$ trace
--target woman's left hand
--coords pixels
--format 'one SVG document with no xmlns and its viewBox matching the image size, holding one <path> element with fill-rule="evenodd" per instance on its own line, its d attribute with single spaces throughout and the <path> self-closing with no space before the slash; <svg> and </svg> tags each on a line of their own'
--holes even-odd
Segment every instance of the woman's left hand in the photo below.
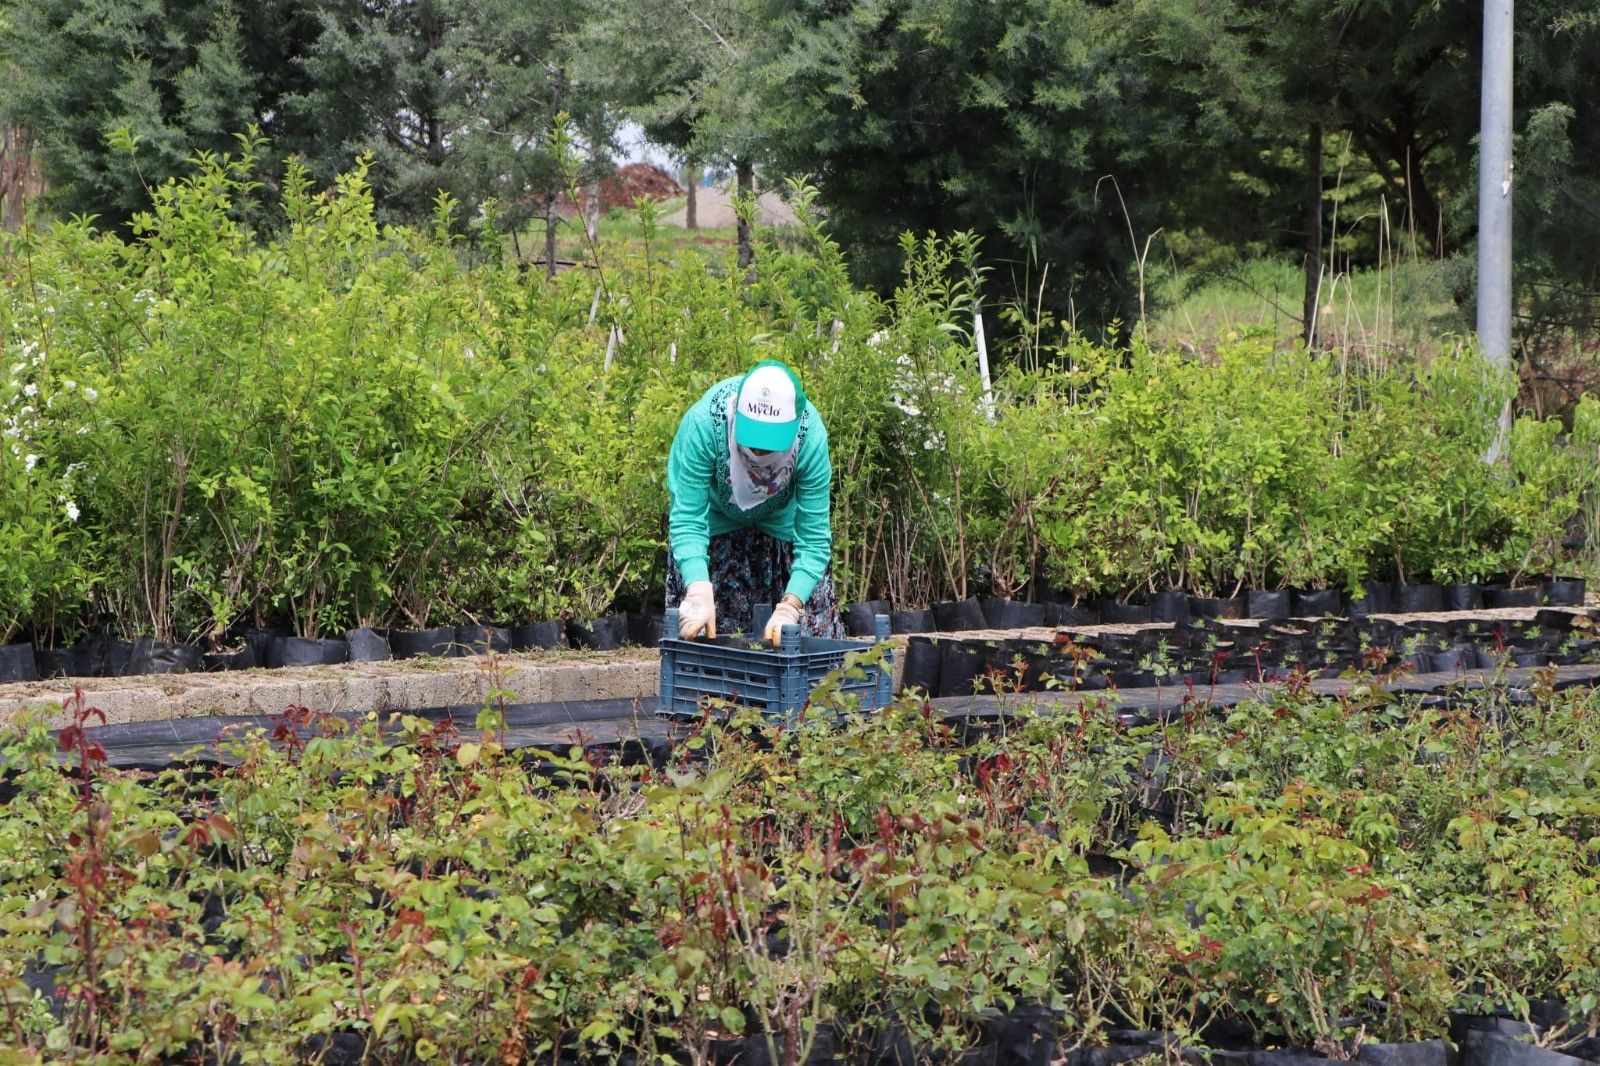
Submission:
<svg viewBox="0 0 1600 1066">
<path fill-rule="evenodd" d="M 763 634 L 765 640 L 775 647 L 781 643 L 783 625 L 799 625 L 801 620 L 800 608 L 790 598 L 786 598 L 774 608 Z"/>
</svg>

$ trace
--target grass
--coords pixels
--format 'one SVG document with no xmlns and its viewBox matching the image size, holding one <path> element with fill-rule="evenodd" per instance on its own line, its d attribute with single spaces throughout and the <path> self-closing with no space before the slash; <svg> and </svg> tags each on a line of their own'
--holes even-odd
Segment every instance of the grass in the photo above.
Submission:
<svg viewBox="0 0 1600 1066">
<path fill-rule="evenodd" d="M 1318 327 L 1322 346 L 1379 363 L 1401 354 L 1431 355 L 1452 346 L 1461 328 L 1461 312 L 1450 296 L 1450 271 L 1446 263 L 1418 262 L 1328 276 L 1322 283 Z M 1232 333 L 1264 331 L 1285 346 L 1300 338 L 1304 276 L 1298 263 L 1258 258 L 1221 272 L 1169 272 L 1152 286 L 1156 308 L 1148 327 L 1152 343 L 1195 351 L 1208 349 Z"/>
<path fill-rule="evenodd" d="M 736 244 L 737 236 L 735 227 L 701 227 L 691 231 L 677 226 L 661 224 L 660 219 L 680 209 L 685 201 L 681 198 L 662 202 L 659 206 L 654 242 L 659 253 L 674 258 L 687 252 L 719 254 Z M 636 252 L 645 240 L 645 228 L 635 213 L 613 210 L 600 218 L 597 241 L 603 248 L 621 246 Z M 581 218 L 561 218 L 557 228 L 557 259 L 583 262 L 591 258 L 582 229 Z M 541 219 L 520 231 L 514 243 L 508 240 L 512 255 L 518 247 L 524 260 L 543 260 L 545 227 Z"/>
<path fill-rule="evenodd" d="M 660 221 L 683 208 L 686 198 L 678 197 L 659 202 L 653 243 L 655 255 L 672 260 L 691 254 L 720 259 L 731 255 L 737 240 L 736 226 L 700 227 L 692 231 Z M 605 255 L 606 248 L 632 255 L 640 253 L 645 239 L 645 227 L 635 212 L 615 209 L 600 217 L 597 241 Z M 580 218 L 560 219 L 557 230 L 557 260 L 583 263 L 592 258 L 582 231 Z M 519 248 L 521 261 L 543 261 L 545 228 L 543 220 L 536 220 L 518 232 L 515 241 L 507 239 L 507 254 L 515 259 Z M 796 227 L 760 227 L 757 232 L 758 238 L 783 240 L 799 235 Z"/>
</svg>

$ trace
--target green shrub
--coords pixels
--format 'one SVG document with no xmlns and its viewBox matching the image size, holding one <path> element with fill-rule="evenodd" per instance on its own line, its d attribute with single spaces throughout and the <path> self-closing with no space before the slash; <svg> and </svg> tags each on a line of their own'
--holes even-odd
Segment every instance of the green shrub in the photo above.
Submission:
<svg viewBox="0 0 1600 1066">
<path fill-rule="evenodd" d="M 1056 1052 L 1103 1041 L 1109 1029 L 1167 1030 L 1182 1050 L 1198 1050 L 1208 1021 L 1245 1022 L 1261 1045 L 1348 1052 L 1362 1041 L 1436 1039 L 1449 1033 L 1449 1011 L 1523 1013 L 1531 997 L 1561 999 L 1579 1018 L 1597 1007 L 1597 696 L 1539 688 L 1515 705 L 1443 714 L 1370 681 L 1335 701 L 1291 685 L 1216 715 L 1176 716 L 1162 726 L 1130 729 L 1094 700 L 1076 714 L 1038 714 L 1014 700 L 1008 731 L 966 745 L 917 702 L 825 727 L 765 727 L 754 712 L 696 732 L 664 767 L 618 765 L 596 747 L 524 758 L 499 746 L 491 708 L 474 731 L 398 715 L 349 721 L 292 708 L 277 742 L 263 728 L 217 740 L 215 773 L 179 767 L 148 775 L 106 770 L 93 743 L 93 709 L 74 700 L 74 726 L 54 737 L 38 723 L 14 722 L 0 737 L 13 798 L 0 806 L 0 996 L 6 1000 L 6 1045 L 34 1057 L 135 1061 L 194 1050 L 250 1061 L 302 1061 L 333 1033 L 359 1040 L 370 1062 L 524 1060 L 560 1050 L 575 1059 L 710 1060 L 718 1039 L 739 1034 L 800 1048 L 831 1022 L 846 1043 L 869 1047 L 892 1023 L 921 1062 L 973 1046 L 987 1012 L 1026 1003 L 1061 1012 Z M 32 986 L 44 974 L 65 990 L 54 1004 Z"/>
<path fill-rule="evenodd" d="M 1266 336 L 1231 337 L 1204 358 L 1140 346 L 1121 353 L 1065 332 L 1045 345 L 1042 321 L 982 394 L 973 342 L 973 299 L 984 270 L 977 240 L 965 234 L 904 238 L 904 283 L 888 298 L 852 286 L 841 251 L 810 211 L 811 190 L 793 190 L 804 225 L 795 237 L 760 242 L 753 276 L 703 256 L 664 258 L 651 209 L 640 211 L 638 242 L 602 250 L 596 269 L 533 277 L 494 257 L 473 265 L 452 234 L 452 202 L 441 196 L 431 230 L 380 226 L 360 166 L 323 192 L 292 167 L 284 180 L 281 223 L 265 237 L 238 220 L 259 214 L 250 156 L 200 159 L 192 176 L 163 186 L 127 241 L 76 220 L 16 236 L 3 278 L 7 424 L 0 632 L 32 626 L 54 639 L 93 619 L 171 639 L 219 639 L 241 621 L 284 623 L 310 635 L 358 625 L 521 621 L 659 601 L 666 547 L 664 457 L 682 412 L 713 382 L 770 356 L 795 364 L 830 428 L 834 465 L 835 575 L 846 600 L 885 595 L 903 606 L 974 593 L 1030 596 L 1042 577 L 1077 595 L 1352 584 L 1367 576 L 1450 580 L 1543 574 L 1564 563 L 1563 543 L 1600 512 L 1593 398 L 1579 404 L 1570 440 L 1554 424 L 1518 419 L 1508 462 L 1482 463 L 1500 399 L 1471 349 L 1379 365 L 1275 347 Z"/>
</svg>

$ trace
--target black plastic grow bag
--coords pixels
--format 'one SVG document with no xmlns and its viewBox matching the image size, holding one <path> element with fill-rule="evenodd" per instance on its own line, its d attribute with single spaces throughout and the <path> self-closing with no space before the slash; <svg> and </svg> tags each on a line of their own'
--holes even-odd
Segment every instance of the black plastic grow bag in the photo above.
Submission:
<svg viewBox="0 0 1600 1066">
<path fill-rule="evenodd" d="M 491 652 L 505 653 L 511 651 L 511 640 L 509 628 L 478 624 L 459 625 L 456 629 L 456 637 L 457 655 L 485 655 Z"/>
<path fill-rule="evenodd" d="M 1045 626 L 1047 617 L 1046 605 L 1007 600 L 986 601 L 984 606 L 985 618 L 989 628 L 996 629 L 1012 629 L 1037 628 Z"/>
<path fill-rule="evenodd" d="M 1422 583 L 1420 584 L 1399 584 L 1395 586 L 1395 607 L 1399 613 L 1430 613 L 1445 610 L 1444 587 L 1436 583 Z"/>
<path fill-rule="evenodd" d="M 1187 622 L 1192 614 L 1189 596 L 1180 590 L 1166 590 L 1151 597 L 1149 606 L 1151 622 L 1176 623 Z"/>
<path fill-rule="evenodd" d="M 1537 607 L 1544 604 L 1544 591 L 1542 587 L 1519 588 L 1509 588 L 1502 586 L 1489 586 L 1484 589 L 1484 607 L 1495 609 Z"/>
<path fill-rule="evenodd" d="M 1151 622 L 1151 608 L 1147 605 L 1123 604 L 1111 599 L 1101 600 L 1098 606 L 1101 622 L 1105 624 L 1135 624 Z"/>
<path fill-rule="evenodd" d="M 341 663 L 348 660 L 348 646 L 343 639 L 284 636 L 273 639 L 269 649 L 268 666 L 273 668 L 323 665 Z"/>
<path fill-rule="evenodd" d="M 962 601 L 950 601 L 935 603 L 932 608 L 939 630 L 943 632 L 956 632 L 982 629 L 986 627 L 986 621 L 977 598 L 970 597 Z"/>
<path fill-rule="evenodd" d="M 1350 600 L 1349 612 L 1352 617 L 1361 618 L 1376 614 L 1392 613 L 1394 606 L 1394 587 L 1391 583 L 1378 581 L 1362 581 L 1362 592 Z"/>
<path fill-rule="evenodd" d="M 1292 596 L 1288 589 L 1279 590 L 1249 590 L 1246 594 L 1246 616 L 1253 619 L 1282 620 L 1291 617 Z"/>
<path fill-rule="evenodd" d="M 904 610 L 891 612 L 891 633 L 895 635 L 934 632 L 937 627 L 933 612 L 929 610 Z"/>
<path fill-rule="evenodd" d="M 844 612 L 844 621 L 847 637 L 871 637 L 875 635 L 875 615 L 890 613 L 890 604 L 884 600 L 875 600 L 848 605 Z"/>
<path fill-rule="evenodd" d="M 658 647 L 663 634 L 664 626 L 664 615 L 659 613 L 636 611 L 627 613 L 627 643 L 643 647 Z"/>
<path fill-rule="evenodd" d="M 39 676 L 33 645 L 29 643 L 0 645 L 0 682 L 21 682 L 38 680 Z"/>
<path fill-rule="evenodd" d="M 1064 603 L 1046 604 L 1045 625 L 1049 627 L 1084 626 L 1099 624 L 1100 619 L 1099 612 L 1091 607 L 1082 607 Z"/>
<path fill-rule="evenodd" d="M 247 644 L 238 650 L 227 652 L 210 652 L 202 654 L 202 668 L 207 672 L 220 672 L 244 670 L 254 668 L 260 665 L 255 658 L 254 649 Z"/>
<path fill-rule="evenodd" d="M 34 653 L 37 675 L 41 679 L 48 679 L 72 676 L 76 657 L 71 648 L 55 648 L 49 649 L 35 648 Z"/>
<path fill-rule="evenodd" d="M 362 627 L 347 631 L 345 637 L 349 650 L 349 660 L 353 662 L 388 661 L 392 656 L 390 645 L 385 635 L 370 627 Z"/>
<path fill-rule="evenodd" d="M 110 640 L 105 644 L 103 663 L 103 676 L 121 677 L 133 673 L 132 663 L 135 646 L 134 642 L 118 640 Z"/>
<path fill-rule="evenodd" d="M 1583 606 L 1586 592 L 1586 582 L 1584 578 L 1554 578 L 1543 585 L 1544 603 L 1553 606 Z"/>
<path fill-rule="evenodd" d="M 981 645 L 958 641 L 947 641 L 940 644 L 941 656 L 939 696 L 944 697 L 968 696 L 974 694 L 974 683 L 983 670 L 986 650 Z"/>
<path fill-rule="evenodd" d="M 291 635 L 288 629 L 276 626 L 253 626 L 243 629 L 242 638 L 252 650 L 257 663 L 263 665 L 269 662 L 271 642 L 276 638 Z"/>
<path fill-rule="evenodd" d="M 1317 618 L 1341 615 L 1343 608 L 1343 596 L 1339 589 L 1319 589 L 1315 590 L 1291 590 L 1291 611 L 1293 616 L 1304 618 Z"/>
<path fill-rule="evenodd" d="M 511 628 L 511 645 L 513 650 L 546 649 L 567 646 L 566 627 L 561 620 L 525 624 Z"/>
<path fill-rule="evenodd" d="M 140 637 L 135 641 L 125 672 L 130 675 L 182 673 L 198 671 L 204 667 L 201 648 L 190 645 L 160 641 L 150 637 Z"/>
<path fill-rule="evenodd" d="M 627 636 L 627 615 L 606 615 L 592 620 L 569 620 L 567 628 L 569 639 L 573 647 L 595 650 L 614 650 L 622 646 Z"/>
<path fill-rule="evenodd" d="M 1194 617 L 1212 619 L 1237 619 L 1242 617 L 1245 605 L 1242 597 L 1215 598 L 1210 597 L 1190 596 L 1191 613 Z"/>
<path fill-rule="evenodd" d="M 901 688 L 902 692 L 917 690 L 928 696 L 938 696 L 941 692 L 941 672 L 943 652 L 941 644 L 926 636 L 916 636 L 909 639 L 904 662 Z"/>
<path fill-rule="evenodd" d="M 404 659 L 420 656 L 450 657 L 454 652 L 455 632 L 454 626 L 421 630 L 391 630 L 389 641 L 395 659 Z"/>
</svg>

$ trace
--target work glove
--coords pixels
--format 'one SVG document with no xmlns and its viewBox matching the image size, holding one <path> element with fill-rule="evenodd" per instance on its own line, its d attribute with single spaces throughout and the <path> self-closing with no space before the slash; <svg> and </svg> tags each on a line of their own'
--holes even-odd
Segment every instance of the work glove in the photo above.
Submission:
<svg viewBox="0 0 1600 1066">
<path fill-rule="evenodd" d="M 801 609 L 790 599 L 786 598 L 774 608 L 763 634 L 765 640 L 775 647 L 781 643 L 783 625 L 799 625 L 801 620 Z"/>
<path fill-rule="evenodd" d="M 713 585 L 708 581 L 697 581 L 689 584 L 678 608 L 678 635 L 680 639 L 691 640 L 703 634 L 713 640 L 716 636 L 716 620 Z"/>
</svg>

